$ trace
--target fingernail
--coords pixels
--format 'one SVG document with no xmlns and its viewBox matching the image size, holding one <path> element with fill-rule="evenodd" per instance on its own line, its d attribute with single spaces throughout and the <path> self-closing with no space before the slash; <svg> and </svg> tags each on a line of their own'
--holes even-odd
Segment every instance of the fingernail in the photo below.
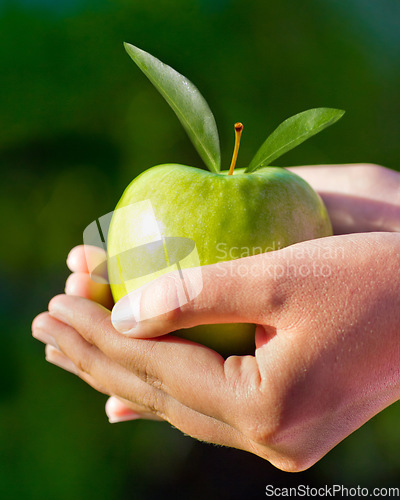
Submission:
<svg viewBox="0 0 400 500">
<path fill-rule="evenodd" d="M 133 333 L 140 319 L 140 299 L 141 293 L 133 293 L 131 292 L 118 301 L 112 310 L 111 319 L 113 325 L 115 329 L 124 334 Z"/>
<path fill-rule="evenodd" d="M 56 342 L 55 340 L 51 335 L 44 331 L 36 328 L 32 333 L 32 336 L 38 340 L 46 344 L 48 344 L 56 348 L 56 349 L 60 349 Z"/>
<path fill-rule="evenodd" d="M 134 411 L 129 408 L 123 403 L 115 397 L 110 397 L 107 402 L 105 407 L 105 411 L 110 423 L 115 423 L 139 419 L 142 418 L 140 414 Z"/>
<path fill-rule="evenodd" d="M 45 356 L 46 361 L 50 362 L 50 363 L 59 367 L 73 374 L 78 375 L 79 373 L 77 368 L 73 362 L 62 353 L 62 352 L 50 345 L 46 345 Z"/>
<path fill-rule="evenodd" d="M 112 424 L 127 421 L 131 421 L 136 420 L 141 418 L 141 416 L 139 414 L 132 412 L 132 414 L 118 417 L 114 417 L 112 416 L 108 418 L 110 424 L 111 423 Z"/>
</svg>

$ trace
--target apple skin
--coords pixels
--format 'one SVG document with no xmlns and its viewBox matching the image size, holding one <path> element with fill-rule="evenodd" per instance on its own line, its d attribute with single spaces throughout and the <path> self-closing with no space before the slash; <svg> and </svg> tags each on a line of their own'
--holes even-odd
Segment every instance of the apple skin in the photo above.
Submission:
<svg viewBox="0 0 400 500">
<path fill-rule="evenodd" d="M 128 213 L 118 209 L 149 200 L 162 238 L 175 237 L 191 238 L 196 245 L 199 265 L 203 266 L 284 247 L 303 241 L 332 235 L 332 227 L 325 207 L 319 195 L 302 179 L 294 173 L 279 167 L 264 167 L 252 173 L 244 173 L 244 169 L 236 169 L 233 175 L 227 175 L 227 170 L 218 174 L 192 167 L 176 164 L 164 164 L 148 169 L 132 181 L 123 194 L 114 212 L 108 234 L 108 255 L 115 256 L 124 251 L 150 242 L 155 239 L 154 234 L 144 234 L 152 229 L 134 223 Z M 208 346 L 223 354 L 240 354 L 254 352 L 254 325 L 242 324 L 202 325 L 175 333 Z M 122 280 L 121 265 L 108 260 L 109 279 L 114 300 L 118 300 L 127 293 L 165 273 L 176 270 L 177 266 L 168 266 L 130 281 Z M 150 256 L 143 255 L 139 258 L 134 255 L 124 264 L 123 275 L 134 275 L 140 267 L 151 268 Z M 193 267 L 193 261 L 182 260 L 181 268 Z"/>
</svg>

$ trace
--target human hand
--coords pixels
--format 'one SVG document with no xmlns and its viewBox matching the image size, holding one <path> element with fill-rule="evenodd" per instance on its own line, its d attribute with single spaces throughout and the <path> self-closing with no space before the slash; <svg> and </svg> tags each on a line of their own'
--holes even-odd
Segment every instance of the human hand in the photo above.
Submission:
<svg viewBox="0 0 400 500">
<path fill-rule="evenodd" d="M 164 306 L 174 292 L 174 275 L 166 275 L 152 284 L 140 298 L 139 311 L 155 318 L 139 322 L 129 336 L 119 333 L 112 325 L 110 311 L 87 299 L 63 295 L 55 297 L 49 304 L 49 313 L 40 314 L 33 323 L 34 336 L 46 342 L 52 339 L 62 352 L 63 362 L 71 362 L 76 373 L 96 389 L 116 396 L 143 418 L 154 416 L 166 420 L 187 434 L 202 440 L 242 449 L 261 456 L 283 470 L 298 471 L 310 467 L 339 442 L 377 413 L 400 397 L 400 347 L 398 339 L 398 326 L 400 318 L 400 256 L 400 234 L 372 233 L 332 237 L 305 242 L 274 252 L 203 267 L 203 291 L 191 302 L 166 314 L 155 316 L 156 310 L 168 310 Z M 255 356 L 224 358 L 208 348 L 170 335 L 175 329 L 216 322 L 248 322 L 257 324 Z M 130 312 L 129 301 L 122 299 L 113 311 L 114 325 L 122 314 L 126 325 Z"/>
<path fill-rule="evenodd" d="M 106 261 L 106 252 L 102 249 L 98 247 L 87 245 L 80 245 L 75 247 L 69 252 L 66 263 L 71 272 L 66 282 L 65 289 L 65 294 L 80 296 L 99 303 L 108 309 L 112 308 L 114 303 L 108 281 Z"/>
<path fill-rule="evenodd" d="M 335 234 L 344 234 L 358 232 L 385 231 L 400 231 L 400 174 L 387 168 L 371 164 L 351 164 L 347 165 L 320 165 L 288 168 L 303 178 L 320 194 L 328 210 Z"/>
<path fill-rule="evenodd" d="M 106 254 L 104 250 L 100 248 L 88 245 L 79 245 L 71 250 L 67 258 L 67 266 L 72 271 L 66 282 L 65 289 L 65 294 L 83 297 L 98 303 L 108 309 L 111 309 L 114 303 L 108 281 L 106 261 Z M 120 399 L 112 396 L 108 398 L 106 405 L 106 413 L 111 423 L 137 419 L 140 415 L 133 410 L 129 401 L 124 402 Z M 71 361 L 62 354 L 54 343 L 50 339 L 50 343 L 46 347 L 46 357 L 48 361 L 69 370 L 76 374 L 76 368 Z M 107 393 L 105 389 L 98 387 L 99 392 Z"/>
</svg>

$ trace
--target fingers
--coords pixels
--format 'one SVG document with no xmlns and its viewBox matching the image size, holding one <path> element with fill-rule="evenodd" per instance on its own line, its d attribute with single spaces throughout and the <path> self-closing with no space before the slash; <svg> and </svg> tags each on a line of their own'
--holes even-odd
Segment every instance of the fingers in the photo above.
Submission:
<svg viewBox="0 0 400 500">
<path fill-rule="evenodd" d="M 71 327 L 53 318 L 47 313 L 43 313 L 33 320 L 33 336 L 44 343 L 51 335 L 44 336 L 42 332 L 51 332 L 53 343 L 61 347 L 57 349 L 51 345 L 46 345 L 46 360 L 51 363 L 64 369 L 78 376 L 98 391 L 109 395 L 116 394 L 129 403 L 130 408 L 144 418 L 161 419 L 156 413 L 154 402 L 157 401 L 160 411 L 166 405 L 162 402 L 168 396 L 157 394 L 158 390 L 149 386 L 138 378 L 125 370 L 122 366 L 106 357 L 97 347 L 89 344 Z"/>
<path fill-rule="evenodd" d="M 121 396 L 129 399 L 131 387 L 134 382 L 132 374 L 120 365 L 109 358 L 94 345 L 89 343 L 71 326 L 59 321 L 51 316 L 46 312 L 36 317 L 32 326 L 34 336 L 43 342 L 42 332 L 46 332 L 53 337 L 56 344 L 62 352 L 61 354 L 55 351 L 54 347 L 48 348 L 46 353 L 49 361 L 80 376 L 85 374 L 93 377 L 96 382 L 96 389 L 109 394 L 113 394 L 117 393 Z M 67 356 L 66 360 L 63 355 Z M 102 389 L 98 389 L 100 385 Z"/>
<path fill-rule="evenodd" d="M 35 338 L 46 344 L 46 360 L 51 363 L 64 369 L 80 377 L 98 391 L 106 394 L 110 394 L 110 389 L 97 378 L 93 378 L 88 369 L 85 371 L 79 360 L 66 355 L 62 347 L 66 339 L 77 346 L 80 345 L 81 352 L 85 352 L 85 356 L 94 356 L 94 352 L 89 354 L 90 350 L 94 351 L 96 348 L 86 343 L 73 329 L 73 328 L 50 317 L 48 313 L 42 313 L 34 319 L 32 326 L 32 333 Z M 100 351 L 98 351 L 99 356 L 98 363 L 104 367 L 104 361 L 108 362 Z"/>
<path fill-rule="evenodd" d="M 111 396 L 107 401 L 105 407 L 105 411 L 110 423 L 116 423 L 141 419 L 163 421 L 163 419 L 151 413 L 146 412 L 144 408 L 140 406 L 122 398 L 114 396 Z"/>
<path fill-rule="evenodd" d="M 240 361 L 237 371 L 228 376 L 225 372 L 224 360 L 219 354 L 205 347 L 178 338 L 167 336 L 155 341 L 129 338 L 117 332 L 111 324 L 110 313 L 99 305 L 81 298 L 63 295 L 55 297 L 49 304 L 49 309 L 52 316 L 68 323 L 81 334 L 87 344 L 95 346 L 108 357 L 121 365 L 151 386 L 170 396 L 186 406 L 223 421 L 231 421 L 233 415 L 238 412 L 233 410 L 239 397 L 244 396 L 240 392 L 240 376 L 244 376 L 252 381 L 255 390 L 258 380 L 258 368 L 254 357 L 244 357 L 243 360 L 252 359 L 254 373 L 249 374 L 247 368 L 245 376 L 240 370 Z M 75 342 L 70 341 L 72 351 L 79 342 L 78 338 Z M 85 362 L 90 364 L 90 350 Z M 102 376 L 100 372 L 97 378 L 102 382 Z M 74 354 L 69 356 L 74 362 Z M 57 345 L 61 341 L 56 337 Z M 62 352 L 66 352 L 61 344 Z"/>
<path fill-rule="evenodd" d="M 93 274 L 106 280 L 107 278 L 107 261 L 106 252 L 101 248 L 89 245 L 80 245 L 73 248 L 70 252 L 67 258 L 67 266 L 72 272 L 76 272 L 89 274 Z"/>
<path fill-rule="evenodd" d="M 111 309 L 114 303 L 109 285 L 92 280 L 89 274 L 82 272 L 73 272 L 68 278 L 66 282 L 65 291 L 66 295 L 74 295 L 86 298 L 94 301 L 109 309 Z"/>
<path fill-rule="evenodd" d="M 128 372 L 122 367 L 108 359 L 104 355 L 97 347 L 87 342 L 72 327 L 52 318 L 48 313 L 44 313 L 34 321 L 33 328 L 38 339 L 37 330 L 51 331 L 52 336 L 60 347 L 61 352 L 51 346 L 46 346 L 46 355 L 48 361 L 76 374 L 96 389 L 114 396 L 108 404 L 106 411 L 112 421 L 119 421 L 136 418 L 153 418 L 166 420 L 186 434 L 201 440 L 243 449 L 251 450 L 252 445 L 249 439 L 240 431 L 229 424 L 186 406 L 163 391 L 159 380 L 156 384 L 150 375 L 144 376 L 144 380 Z M 203 389 L 199 383 L 195 391 L 191 386 L 191 392 L 195 394 L 196 398 L 200 399 Z M 139 340 L 123 339 L 138 344 L 144 344 L 148 341 Z M 84 301 L 74 296 L 74 300 Z M 115 397 L 120 401 L 116 404 Z M 125 408 L 120 402 L 125 402 Z M 179 379 L 176 384 L 180 384 Z"/>
<path fill-rule="evenodd" d="M 75 375 L 79 375 L 79 371 L 72 361 L 54 346 L 50 344 L 46 344 L 45 353 L 46 362 L 47 361 Z M 46 341 L 42 336 L 41 340 L 46 343 Z"/>
<path fill-rule="evenodd" d="M 80 245 L 72 249 L 69 254 L 67 260 L 67 264 L 72 273 L 67 280 L 64 292 L 68 295 L 77 295 L 94 301 L 99 303 L 105 307 L 111 309 L 114 303 L 109 285 L 107 279 L 106 253 L 102 248 L 86 245 Z"/>
<path fill-rule="evenodd" d="M 108 399 L 105 407 L 105 411 L 110 423 L 115 423 L 134 420 L 141 418 L 140 413 L 133 411 L 129 407 L 116 397 L 113 396 Z"/>
<path fill-rule="evenodd" d="M 213 265 L 183 270 L 183 280 L 181 274 L 176 272 L 165 275 L 123 297 L 113 308 L 111 319 L 114 327 L 122 333 L 137 338 L 146 338 L 157 337 L 184 328 L 188 328 L 202 324 L 231 323 L 260 323 L 266 314 L 271 312 L 270 304 L 274 304 L 275 282 L 267 279 L 263 267 L 271 258 L 266 254 L 250 258 L 220 263 Z"/>
<path fill-rule="evenodd" d="M 106 407 L 106 413 L 111 423 L 142 418 L 143 419 L 162 420 L 162 419 L 150 413 L 148 409 L 138 404 L 133 403 L 127 400 L 123 404 L 122 400 L 115 397 L 111 397 L 110 402 Z M 45 359 L 50 363 L 78 376 L 90 386 L 99 392 L 109 395 L 109 391 L 102 385 L 90 374 L 82 371 L 61 351 L 51 345 L 47 344 L 45 348 Z M 41 334 L 37 339 L 46 342 Z"/>
<path fill-rule="evenodd" d="M 106 394 L 108 394 L 106 389 L 96 380 L 90 375 L 79 370 L 75 364 L 63 353 L 59 349 L 54 347 L 50 344 L 46 344 L 45 349 L 45 358 L 48 362 L 65 370 L 79 377 L 86 382 L 86 383 L 99 392 Z M 35 337 L 44 342 L 45 342 L 42 334 L 41 336 Z"/>
</svg>

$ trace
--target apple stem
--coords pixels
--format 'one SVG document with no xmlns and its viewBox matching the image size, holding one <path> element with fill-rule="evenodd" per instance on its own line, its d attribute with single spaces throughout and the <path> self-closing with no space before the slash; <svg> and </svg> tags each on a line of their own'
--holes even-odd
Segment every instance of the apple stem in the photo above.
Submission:
<svg viewBox="0 0 400 500">
<path fill-rule="evenodd" d="M 233 173 L 236 163 L 240 142 L 241 135 L 243 128 L 243 124 L 239 122 L 235 123 L 234 127 L 235 131 L 235 143 L 234 150 L 230 167 L 228 174 L 229 175 L 233 175 Z"/>
</svg>

